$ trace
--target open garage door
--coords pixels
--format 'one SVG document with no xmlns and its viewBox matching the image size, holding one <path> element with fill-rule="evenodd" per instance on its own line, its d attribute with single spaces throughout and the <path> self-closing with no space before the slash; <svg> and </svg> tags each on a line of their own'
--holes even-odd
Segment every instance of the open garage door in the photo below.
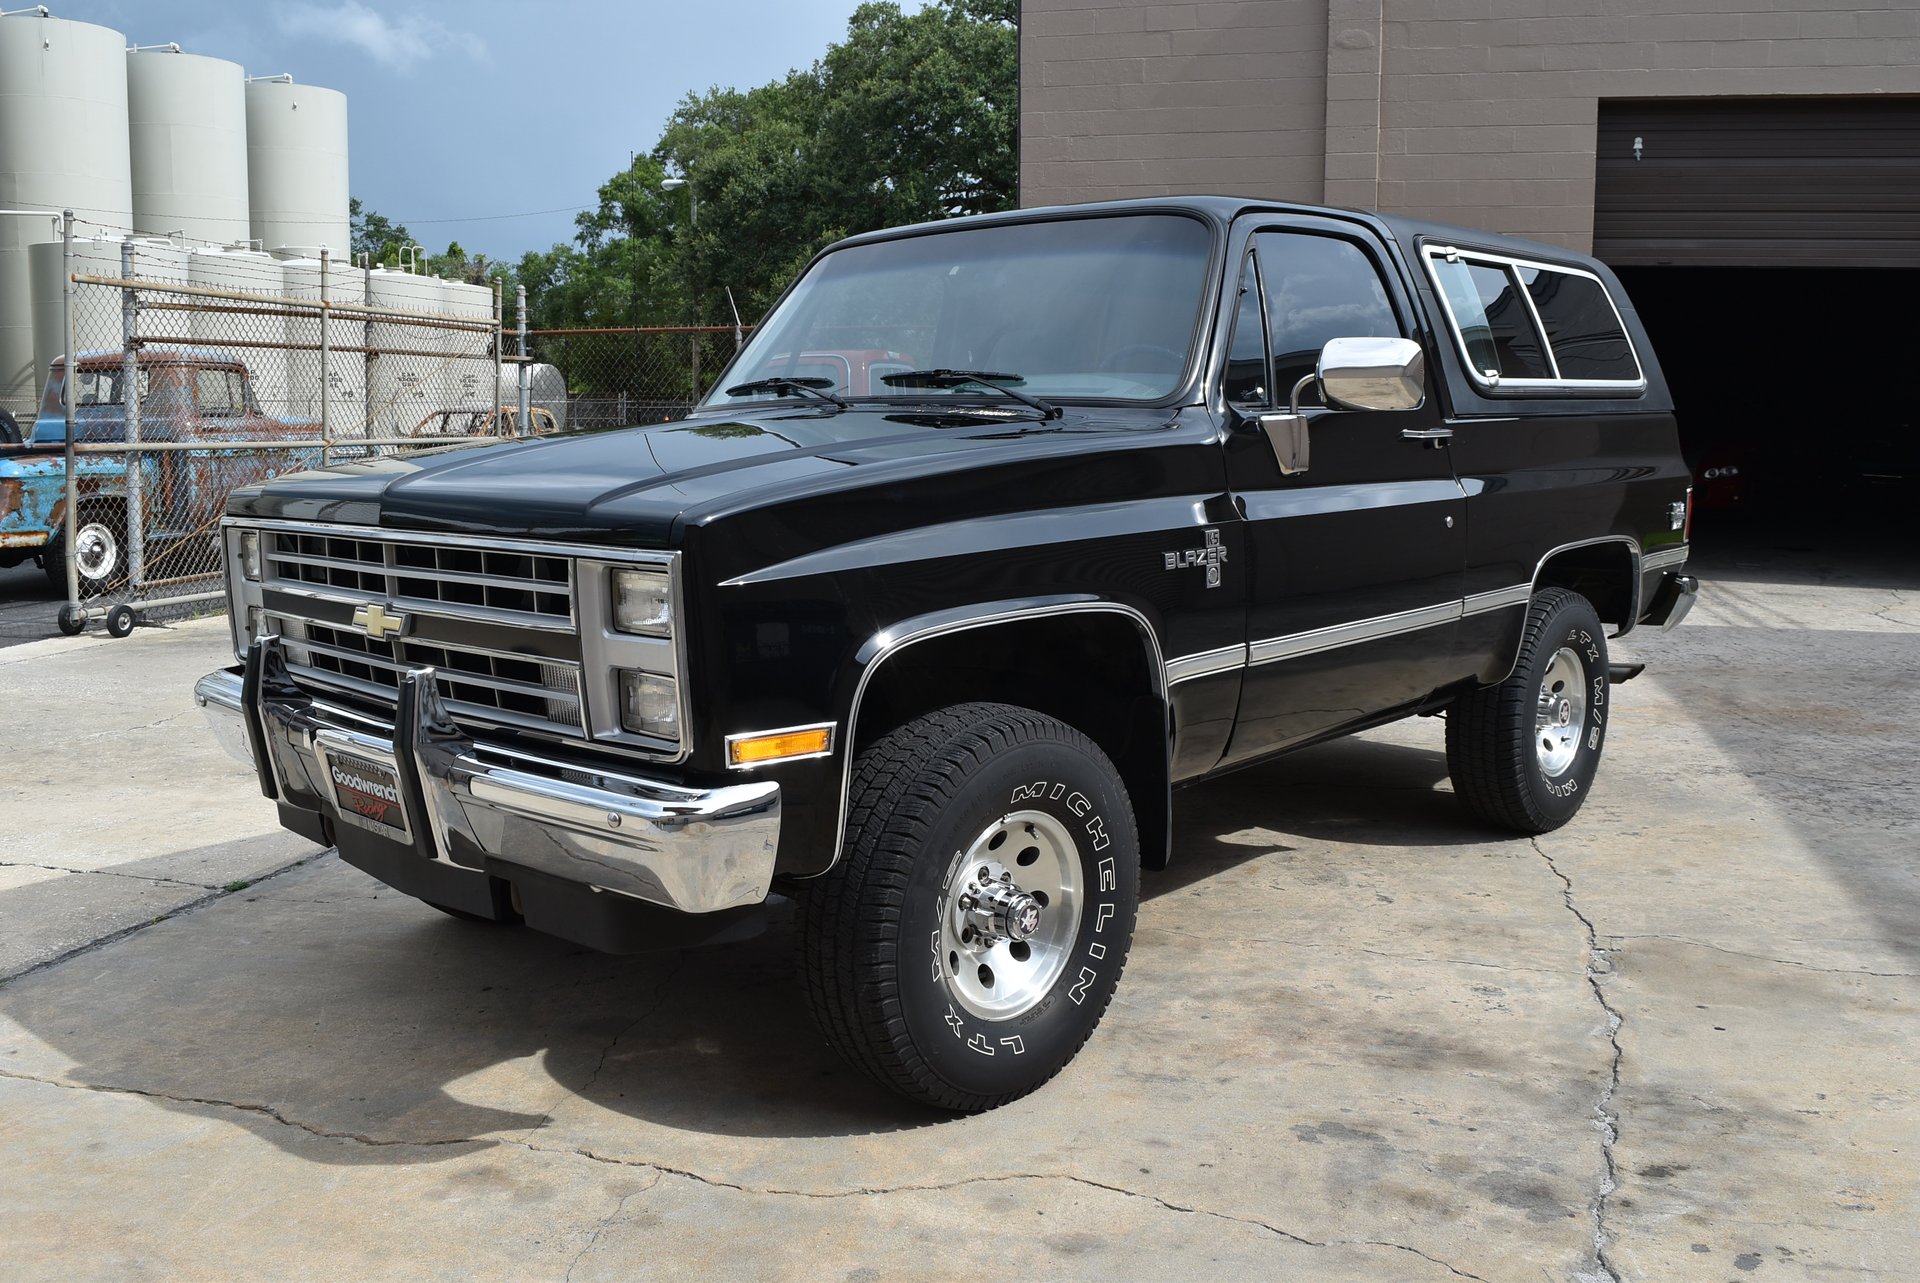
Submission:
<svg viewBox="0 0 1920 1283">
<path fill-rule="evenodd" d="M 1920 267 L 1920 98 L 1610 101 L 1600 105 L 1597 140 L 1594 254 L 1612 266 Z"/>
<path fill-rule="evenodd" d="M 1682 444 L 1695 476 L 1696 544 L 1703 553 L 1750 563 L 1789 547 L 1846 567 L 1902 559 L 1920 584 L 1920 525 L 1910 517 L 1920 503 L 1920 385 L 1910 373 L 1920 342 L 1920 99 L 1773 99 L 1603 103 L 1597 136 L 1595 254 L 1617 270 L 1649 332 L 1674 396 Z"/>
</svg>

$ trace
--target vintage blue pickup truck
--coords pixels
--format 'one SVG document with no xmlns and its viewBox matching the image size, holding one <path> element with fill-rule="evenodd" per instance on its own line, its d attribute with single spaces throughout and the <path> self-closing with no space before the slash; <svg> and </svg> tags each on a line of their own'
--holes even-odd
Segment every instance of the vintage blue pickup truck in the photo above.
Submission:
<svg viewBox="0 0 1920 1283">
<path fill-rule="evenodd" d="M 146 452 L 140 459 L 140 530 L 150 575 L 168 577 L 218 569 L 217 552 L 195 560 L 187 551 L 197 539 L 211 549 L 226 496 L 232 489 L 309 463 L 302 451 L 265 452 L 213 448 L 212 443 L 257 443 L 316 435 L 317 424 L 276 419 L 260 412 L 245 364 L 230 353 L 201 347 L 142 348 L 132 366 L 137 381 L 140 441 L 151 443 L 208 442 L 210 448 Z M 52 361 L 38 417 L 20 441 L 0 442 L 0 569 L 37 559 L 55 590 L 65 592 L 66 418 L 67 367 L 64 357 Z M 81 595 L 97 595 L 127 577 L 130 473 L 126 455 L 84 453 L 75 459 L 77 514 L 75 565 Z M 129 439 L 128 362 L 120 351 L 82 352 L 73 381 L 73 417 L 76 444 L 125 442 Z"/>
</svg>

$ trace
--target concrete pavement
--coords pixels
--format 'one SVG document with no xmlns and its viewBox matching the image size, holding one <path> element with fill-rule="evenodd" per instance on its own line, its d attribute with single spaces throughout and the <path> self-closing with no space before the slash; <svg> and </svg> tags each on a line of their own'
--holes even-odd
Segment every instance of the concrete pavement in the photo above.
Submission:
<svg viewBox="0 0 1920 1283">
<path fill-rule="evenodd" d="M 195 724 L 190 681 L 222 658 L 224 621 L 0 651 L 6 756 L 0 859 L 0 1060 L 0 1209 L 9 1278 L 529 1278 L 1060 1279 L 1647 1280 L 1920 1279 L 1920 1102 L 1916 1102 L 1920 803 L 1910 782 L 1920 728 L 1920 593 L 1906 580 L 1816 586 L 1729 565 L 1683 630 L 1619 642 L 1649 673 L 1617 691 L 1609 748 L 1593 798 L 1569 828 L 1535 841 L 1494 836 L 1468 821 L 1447 790 L 1438 722 L 1412 721 L 1183 793 L 1174 868 L 1144 879 L 1139 935 L 1117 999 L 1086 1052 L 1041 1093 L 979 1119 L 942 1119 L 878 1095 L 819 1044 L 800 1005 L 785 922 L 747 945 L 621 960 L 442 917 L 272 829 L 271 809 Z"/>
</svg>

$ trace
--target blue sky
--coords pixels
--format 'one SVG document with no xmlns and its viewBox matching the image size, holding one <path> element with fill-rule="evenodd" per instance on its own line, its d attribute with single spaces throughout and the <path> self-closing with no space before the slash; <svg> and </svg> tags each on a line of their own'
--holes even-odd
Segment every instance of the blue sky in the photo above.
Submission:
<svg viewBox="0 0 1920 1283">
<path fill-rule="evenodd" d="M 112 26 L 138 45 L 178 41 L 187 51 L 241 62 L 250 76 L 290 72 L 297 81 L 339 89 L 349 97 L 351 188 L 367 206 L 406 224 L 420 242 L 436 253 L 457 238 L 467 250 L 506 260 L 572 238 L 574 208 L 592 204 L 599 184 L 656 142 L 670 112 L 688 92 L 762 84 L 815 61 L 844 31 L 857 0 L 517 0 L 418 0 L 48 0 L 54 16 Z"/>
</svg>

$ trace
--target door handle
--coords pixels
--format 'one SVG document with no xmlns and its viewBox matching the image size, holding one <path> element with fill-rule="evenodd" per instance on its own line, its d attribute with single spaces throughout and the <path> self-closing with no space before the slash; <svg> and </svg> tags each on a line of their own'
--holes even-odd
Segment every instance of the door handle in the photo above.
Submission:
<svg viewBox="0 0 1920 1283">
<path fill-rule="evenodd" d="M 1437 427 L 1424 429 L 1403 429 L 1401 434 L 1403 438 L 1410 440 L 1435 441 L 1448 441 L 1454 436 L 1454 430 L 1448 427 Z"/>
</svg>

